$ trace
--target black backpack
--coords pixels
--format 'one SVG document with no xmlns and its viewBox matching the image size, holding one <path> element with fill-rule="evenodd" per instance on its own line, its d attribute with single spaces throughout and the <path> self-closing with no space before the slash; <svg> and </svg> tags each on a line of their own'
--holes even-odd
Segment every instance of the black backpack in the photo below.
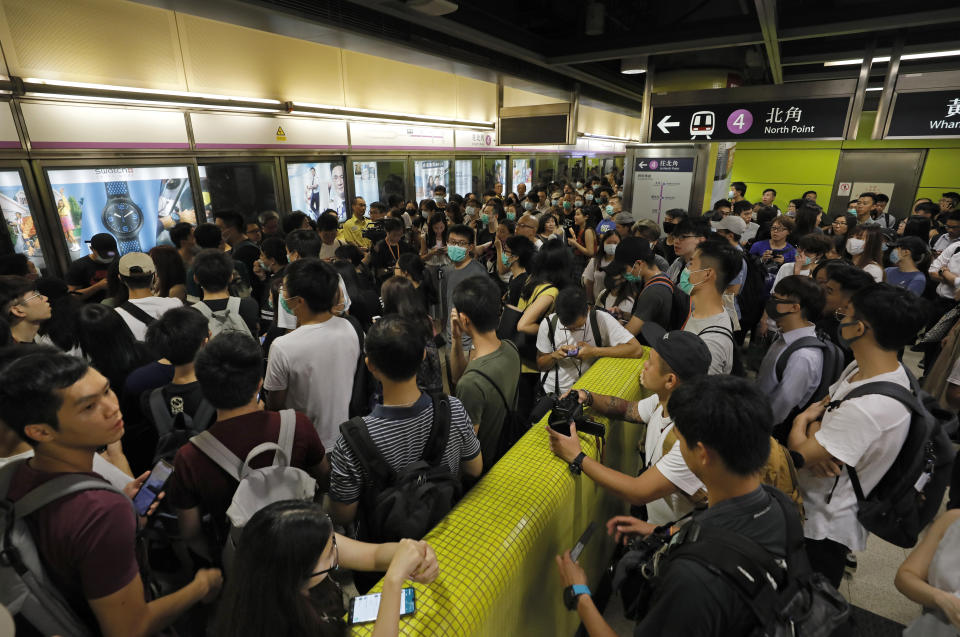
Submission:
<svg viewBox="0 0 960 637">
<path fill-rule="evenodd" d="M 352 325 L 358 336 L 359 348 L 359 353 L 354 376 L 352 391 L 347 414 L 352 418 L 364 416 L 370 414 L 370 400 L 374 390 L 375 382 L 364 361 L 364 347 L 365 335 L 358 319 L 351 315 L 343 316 Z"/>
<path fill-rule="evenodd" d="M 597 313 L 595 309 L 590 309 L 588 313 L 588 321 L 593 335 L 594 341 L 597 347 L 604 347 L 602 337 L 597 320 Z M 548 321 L 548 336 L 551 346 L 556 348 L 555 340 L 555 334 L 559 319 L 558 314 L 553 314 Z M 553 366 L 554 378 L 554 392 L 559 398 L 559 361 Z M 549 378 L 549 371 L 540 384 L 545 388 Z"/>
<path fill-rule="evenodd" d="M 777 422 L 774 426 L 774 437 L 782 443 L 786 444 L 786 438 L 792 425 L 794 418 L 812 404 L 821 400 L 829 393 L 829 389 L 840 377 L 846 365 L 843 351 L 832 341 L 819 332 L 816 336 L 810 336 L 799 338 L 784 349 L 777 360 L 775 367 L 776 382 L 781 383 L 791 355 L 799 349 L 808 348 L 817 348 L 821 350 L 823 359 L 822 364 L 820 381 L 811 398 L 807 403 L 795 406 L 781 424 Z"/>
<path fill-rule="evenodd" d="M 489 463 L 490 467 L 497 461 L 529 430 L 530 424 L 525 421 L 516 410 L 516 401 L 519 391 L 515 395 L 514 405 L 510 405 L 497 384 L 490 376 L 475 368 L 470 368 L 463 375 L 473 372 L 480 375 L 492 386 L 501 399 L 505 408 L 505 413 L 496 450 L 496 457 Z M 509 343 L 511 341 L 503 341 Z"/>
<path fill-rule="evenodd" d="M 777 489 L 768 485 L 761 485 L 783 511 L 786 522 L 786 568 L 782 566 L 774 556 L 752 539 L 734 531 L 712 526 L 701 526 L 696 519 L 685 525 L 667 545 L 640 563 L 634 560 L 627 562 L 632 571 L 617 574 L 623 583 L 625 615 L 632 618 L 641 618 L 646 611 L 659 582 L 675 560 L 686 559 L 700 563 L 712 572 L 722 575 L 751 611 L 757 620 L 756 627 L 747 634 L 751 637 L 828 637 L 838 627 L 848 621 L 851 612 L 850 605 L 823 575 L 812 571 L 805 550 L 802 524 L 791 499 Z"/>
<path fill-rule="evenodd" d="M 944 410 L 933 396 L 921 389 L 916 379 L 908 369 L 904 368 L 912 389 L 887 381 L 869 382 L 853 389 L 842 399 L 829 403 L 827 411 L 835 409 L 847 400 L 868 395 L 881 395 L 896 399 L 911 412 L 911 421 L 906 439 L 892 465 L 869 494 L 863 492 L 856 469 L 850 466 L 846 467 L 858 504 L 857 518 L 868 531 L 889 542 L 903 548 L 915 547 L 920 532 L 931 522 L 938 512 L 951 477 L 951 471 L 956 452 L 949 434 L 957 428 L 957 417 L 955 413 Z"/>
<path fill-rule="evenodd" d="M 746 377 L 746 371 L 739 348 L 737 344 L 736 339 L 732 330 L 725 327 L 715 325 L 707 327 L 697 334 L 699 336 L 706 334 L 722 334 L 731 340 L 732 344 L 732 366 L 730 374 L 735 376 L 742 377 Z"/>
<path fill-rule="evenodd" d="M 172 462 L 178 450 L 194 436 L 204 431 L 216 420 L 216 410 L 206 399 L 202 399 L 195 413 L 192 417 L 183 411 L 171 416 L 163 395 L 163 387 L 151 390 L 149 398 L 149 407 L 151 416 L 159 437 L 153 461 L 155 463 L 161 459 Z"/>
<path fill-rule="evenodd" d="M 740 319 L 741 330 L 745 333 L 751 331 L 758 323 L 763 314 L 766 301 L 769 295 L 767 288 L 767 272 L 757 255 L 744 251 L 743 256 L 746 262 L 747 271 L 745 279 L 737 298 L 741 314 Z"/>
<path fill-rule="evenodd" d="M 118 306 L 119 308 L 124 310 L 134 318 L 148 327 L 154 323 L 157 319 L 135 304 L 128 300 Z"/>
<path fill-rule="evenodd" d="M 691 311 L 691 304 L 689 295 L 673 282 L 670 278 L 662 274 L 654 277 L 644 284 L 643 290 L 652 285 L 660 285 L 666 287 L 671 290 L 671 307 L 669 325 L 663 327 L 668 331 L 678 330 L 682 329 L 684 324 L 689 316 Z"/>
<path fill-rule="evenodd" d="M 407 538 L 420 539 L 453 508 L 463 491 L 460 482 L 451 472 L 443 457 L 450 434 L 451 414 L 448 396 L 433 394 L 433 421 L 430 433 L 421 456 L 398 472 L 394 471 L 373 442 L 363 418 L 355 417 L 341 425 L 340 430 L 344 440 L 353 451 L 372 484 L 363 490 L 358 519 L 358 538 L 370 542 L 389 542 Z"/>
</svg>

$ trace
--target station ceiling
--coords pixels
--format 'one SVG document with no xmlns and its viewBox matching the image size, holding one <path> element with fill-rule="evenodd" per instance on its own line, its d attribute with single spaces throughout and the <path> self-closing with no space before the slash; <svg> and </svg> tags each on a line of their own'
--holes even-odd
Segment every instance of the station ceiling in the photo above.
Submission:
<svg viewBox="0 0 960 637">
<path fill-rule="evenodd" d="M 639 111 L 646 74 L 621 74 L 622 60 L 646 56 L 655 74 L 679 70 L 722 69 L 739 76 L 746 85 L 858 77 L 859 63 L 825 66 L 829 61 L 861 59 L 869 46 L 874 48 L 870 85 L 881 86 L 887 65 L 875 59 L 902 45 L 903 54 L 960 50 L 960 2 L 954 0 L 879 1 L 875 0 L 459 0 L 448 0 L 451 12 L 436 16 L 423 12 L 431 0 L 242 0 L 243 2 L 370 38 L 569 90 L 578 84 L 583 96 Z M 960 68 L 960 55 L 902 60 L 900 74 Z"/>
</svg>

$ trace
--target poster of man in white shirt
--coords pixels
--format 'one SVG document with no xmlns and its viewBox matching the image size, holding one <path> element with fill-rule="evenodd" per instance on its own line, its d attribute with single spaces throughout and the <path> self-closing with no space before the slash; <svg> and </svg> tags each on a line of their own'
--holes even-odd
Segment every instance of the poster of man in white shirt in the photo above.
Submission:
<svg viewBox="0 0 960 637">
<path fill-rule="evenodd" d="M 290 163 L 287 167 L 291 199 L 294 209 L 300 209 L 316 220 L 324 210 L 331 209 L 336 211 L 341 222 L 346 219 L 346 209 L 344 203 L 344 168 L 341 163 L 323 162 L 314 163 Z"/>
</svg>

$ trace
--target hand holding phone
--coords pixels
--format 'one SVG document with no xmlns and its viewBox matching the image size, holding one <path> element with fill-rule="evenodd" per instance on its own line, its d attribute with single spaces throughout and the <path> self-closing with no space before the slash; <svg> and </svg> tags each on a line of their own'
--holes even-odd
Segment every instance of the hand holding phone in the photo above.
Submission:
<svg viewBox="0 0 960 637">
<path fill-rule="evenodd" d="M 350 600 L 348 619 L 349 624 L 365 623 L 375 621 L 377 617 L 381 600 L 381 593 L 374 593 L 355 597 Z M 400 611 L 400 616 L 411 614 L 415 611 L 415 589 L 411 587 L 402 589 Z"/>
<path fill-rule="evenodd" d="M 577 356 L 579 352 L 579 348 L 578 347 L 574 347 L 574 348 L 566 350 L 566 357 L 575 357 Z"/>
<path fill-rule="evenodd" d="M 138 515 L 142 516 L 146 515 L 152 505 L 157 499 L 173 472 L 174 468 L 170 463 L 161 458 L 152 469 L 148 478 L 135 495 L 133 499 L 134 507 Z"/>
</svg>

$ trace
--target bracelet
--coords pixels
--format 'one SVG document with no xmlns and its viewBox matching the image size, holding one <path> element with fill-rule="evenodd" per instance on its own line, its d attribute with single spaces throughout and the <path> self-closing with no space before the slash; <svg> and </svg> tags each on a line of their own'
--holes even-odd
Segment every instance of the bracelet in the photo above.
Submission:
<svg viewBox="0 0 960 637">
<path fill-rule="evenodd" d="M 589 407 L 593 406 L 594 401 L 594 397 L 592 393 L 588 390 L 581 390 L 584 391 L 587 395 L 587 399 L 584 404 Z"/>
</svg>

